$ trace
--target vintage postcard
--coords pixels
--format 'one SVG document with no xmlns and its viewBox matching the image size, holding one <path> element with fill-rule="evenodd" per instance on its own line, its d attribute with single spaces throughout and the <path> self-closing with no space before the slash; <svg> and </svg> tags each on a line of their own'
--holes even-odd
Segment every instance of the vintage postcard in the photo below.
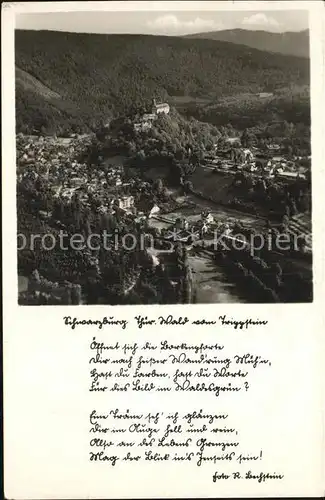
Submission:
<svg viewBox="0 0 325 500">
<path fill-rule="evenodd" d="M 321 497 L 325 493 L 324 386 L 324 139 L 324 4 L 320 1 L 298 2 L 144 2 L 4 2 L 2 28 L 3 196 L 5 497 L 12 499 L 134 498 Z"/>
</svg>

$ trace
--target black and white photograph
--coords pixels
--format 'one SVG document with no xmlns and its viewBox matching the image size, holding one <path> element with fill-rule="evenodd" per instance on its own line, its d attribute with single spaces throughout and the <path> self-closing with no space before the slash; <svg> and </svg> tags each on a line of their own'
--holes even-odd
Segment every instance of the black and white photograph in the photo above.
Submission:
<svg viewBox="0 0 325 500">
<path fill-rule="evenodd" d="M 4 2 L 2 6 L 2 117 L 3 301 L 4 497 L 17 500 L 67 499 L 322 498 L 324 491 L 324 337 L 325 253 L 324 248 L 325 70 L 325 3 L 320 0 L 226 1 L 109 1 Z"/>
<path fill-rule="evenodd" d="M 300 10 L 231 10 L 220 11 L 124 11 L 29 13 L 16 15 L 15 38 L 15 74 L 17 213 L 18 304 L 23 305 L 103 305 L 269 303 L 304 303 L 313 301 L 312 236 L 310 76 L 309 22 L 308 11 Z"/>
</svg>

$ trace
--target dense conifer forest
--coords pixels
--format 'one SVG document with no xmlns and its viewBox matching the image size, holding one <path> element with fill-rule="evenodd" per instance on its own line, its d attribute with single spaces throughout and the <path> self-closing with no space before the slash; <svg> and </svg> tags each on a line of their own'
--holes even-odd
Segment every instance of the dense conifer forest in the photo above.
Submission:
<svg viewBox="0 0 325 500">
<path fill-rule="evenodd" d="M 244 46 L 221 41 L 138 35 L 101 35 L 44 31 L 20 31 L 16 32 L 16 89 L 17 131 L 26 133 L 39 132 L 62 134 L 72 132 L 87 132 L 94 129 L 100 123 L 127 112 L 133 107 L 147 107 L 152 98 L 171 101 L 180 111 L 216 125 L 244 126 L 242 116 L 248 101 L 254 109 L 254 121 L 262 121 L 269 103 L 257 95 L 263 92 L 273 94 L 272 111 L 282 110 L 282 118 L 293 122 L 292 116 L 308 114 L 304 100 L 300 99 L 301 89 L 309 85 L 309 59 L 265 52 Z M 292 102 L 292 94 L 299 96 Z M 227 99 L 235 96 L 228 105 Z M 220 100 L 223 104 L 220 111 Z"/>
</svg>

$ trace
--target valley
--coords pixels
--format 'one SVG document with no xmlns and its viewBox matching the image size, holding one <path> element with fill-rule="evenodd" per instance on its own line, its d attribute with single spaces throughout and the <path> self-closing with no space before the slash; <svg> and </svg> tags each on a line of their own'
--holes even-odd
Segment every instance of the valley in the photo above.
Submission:
<svg viewBox="0 0 325 500">
<path fill-rule="evenodd" d="M 16 31 L 17 191 L 18 237 L 29 244 L 37 232 L 40 244 L 18 250 L 19 300 L 21 304 L 139 304 L 271 302 L 310 302 L 312 298 L 310 104 L 308 58 L 267 52 L 227 41 L 142 35 L 95 35 L 71 33 Z M 277 248 L 280 235 L 287 240 L 287 249 Z M 83 242 L 77 249 L 71 243 L 77 233 Z M 54 242 L 50 252 L 41 247 L 48 240 Z M 94 239 L 97 243 L 94 248 L 88 243 Z M 257 239 L 264 244 L 255 249 Z M 64 251 L 61 240 L 69 245 Z"/>
</svg>

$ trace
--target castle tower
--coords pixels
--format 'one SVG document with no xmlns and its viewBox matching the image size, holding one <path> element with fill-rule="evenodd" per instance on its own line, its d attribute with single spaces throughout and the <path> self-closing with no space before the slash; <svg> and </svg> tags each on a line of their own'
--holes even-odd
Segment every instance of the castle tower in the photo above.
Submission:
<svg viewBox="0 0 325 500">
<path fill-rule="evenodd" d="M 154 114 L 158 113 L 157 112 L 157 105 L 156 100 L 157 99 L 153 98 L 152 103 L 152 108 L 151 112 Z"/>
</svg>

